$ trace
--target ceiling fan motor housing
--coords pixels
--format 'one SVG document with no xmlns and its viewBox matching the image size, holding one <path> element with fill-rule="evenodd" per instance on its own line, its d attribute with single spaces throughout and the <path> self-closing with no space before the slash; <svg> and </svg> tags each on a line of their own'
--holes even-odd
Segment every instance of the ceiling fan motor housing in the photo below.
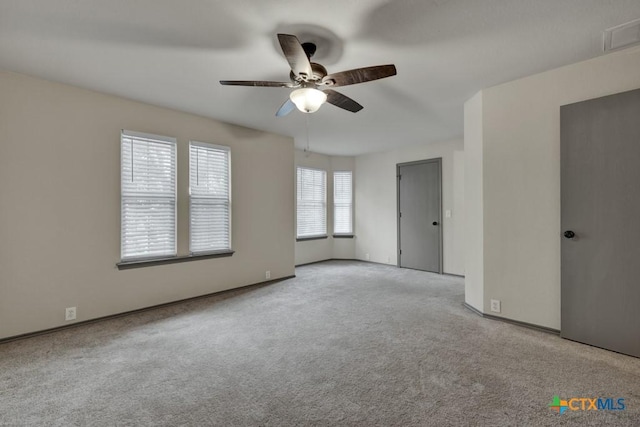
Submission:
<svg viewBox="0 0 640 427">
<path fill-rule="evenodd" d="M 317 47 L 315 43 L 310 42 L 306 42 L 301 44 L 308 58 L 311 59 L 314 55 L 317 49 Z"/>
<path fill-rule="evenodd" d="M 312 76 L 306 78 L 306 81 L 311 81 L 316 82 L 319 84 L 321 81 L 328 73 L 325 67 L 317 63 L 311 62 Z M 290 77 L 292 81 L 297 82 L 301 80 L 299 76 L 296 76 L 292 70 L 290 73 Z"/>
</svg>

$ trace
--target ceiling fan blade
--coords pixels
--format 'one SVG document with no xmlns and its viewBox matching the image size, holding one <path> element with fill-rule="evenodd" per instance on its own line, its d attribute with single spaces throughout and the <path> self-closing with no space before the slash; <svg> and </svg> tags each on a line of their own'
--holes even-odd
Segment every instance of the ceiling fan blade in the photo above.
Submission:
<svg viewBox="0 0 640 427">
<path fill-rule="evenodd" d="M 355 113 L 363 109 L 363 106 L 358 103 L 352 99 L 336 91 L 328 89 L 323 91 L 327 96 L 327 102 L 338 107 Z"/>
<path fill-rule="evenodd" d="M 276 113 L 277 118 L 278 117 L 282 117 L 287 115 L 296 108 L 295 104 L 289 99 L 287 99 Z"/>
<path fill-rule="evenodd" d="M 292 82 L 284 82 L 262 81 L 252 81 L 230 80 L 221 80 L 220 83 L 221 85 L 240 86 L 266 87 L 293 87 Z"/>
<path fill-rule="evenodd" d="M 293 35 L 285 34 L 278 34 L 277 37 L 283 52 L 291 68 L 295 75 L 308 78 L 312 78 L 312 68 L 309 59 L 297 37 Z"/>
<path fill-rule="evenodd" d="M 366 82 L 393 76 L 397 74 L 395 65 L 390 64 L 388 65 L 383 65 L 367 67 L 349 70 L 341 72 L 330 74 L 324 77 L 322 81 L 325 84 L 336 87 L 349 85 Z"/>
</svg>

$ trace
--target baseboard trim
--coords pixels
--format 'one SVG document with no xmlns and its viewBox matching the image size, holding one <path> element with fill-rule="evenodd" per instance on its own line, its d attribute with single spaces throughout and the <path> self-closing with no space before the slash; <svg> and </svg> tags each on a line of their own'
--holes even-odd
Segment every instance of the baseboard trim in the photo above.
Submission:
<svg viewBox="0 0 640 427">
<path fill-rule="evenodd" d="M 535 330 L 555 335 L 560 335 L 560 331 L 555 329 L 533 324 L 516 320 L 484 313 L 481 312 L 481 311 L 465 302 L 463 305 L 464 307 L 483 318 L 500 321 Z"/>
<path fill-rule="evenodd" d="M 81 321 L 75 323 L 42 330 L 38 331 L 21 334 L 0 339 L 0 345 L 11 342 L 49 334 L 64 330 L 108 320 L 127 316 L 170 306 L 190 301 L 207 298 L 216 295 L 220 295 L 240 290 L 247 290 L 253 287 L 264 286 L 290 279 L 296 277 L 295 274 L 280 278 L 251 284 L 225 290 L 213 292 L 206 294 L 155 305 L 133 310 Z"/>
<path fill-rule="evenodd" d="M 324 260 L 314 261 L 306 263 L 298 264 L 295 265 L 296 268 L 299 267 L 311 265 L 322 263 L 330 261 L 333 261 L 333 259 L 326 259 Z"/>
<path fill-rule="evenodd" d="M 391 264 L 352 258 L 330 258 L 327 259 L 305 263 L 295 265 L 295 267 L 300 267 L 315 264 L 332 261 L 350 261 L 366 263 L 401 268 L 396 264 Z M 465 276 L 456 274 L 443 272 L 442 275 L 450 276 L 455 277 L 461 278 L 465 278 Z M 426 273 L 441 274 L 436 272 L 432 272 L 425 271 Z M 422 270 L 415 270 L 418 271 L 424 271 Z"/>
<path fill-rule="evenodd" d="M 484 315 L 481 311 L 476 308 L 465 302 L 461 305 L 467 309 L 473 312 L 481 317 L 484 317 Z"/>
<path fill-rule="evenodd" d="M 371 261 L 363 260 L 352 258 L 331 258 L 327 259 L 316 261 L 305 263 L 295 265 L 295 267 L 300 267 L 315 264 L 333 261 L 343 261 L 358 262 L 367 263 L 386 266 L 397 267 L 397 265 L 393 264 L 382 263 Z"/>
</svg>

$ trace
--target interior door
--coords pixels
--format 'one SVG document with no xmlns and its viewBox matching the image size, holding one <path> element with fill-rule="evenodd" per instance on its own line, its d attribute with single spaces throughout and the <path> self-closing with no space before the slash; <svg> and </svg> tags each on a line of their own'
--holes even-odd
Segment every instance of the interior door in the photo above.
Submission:
<svg viewBox="0 0 640 427">
<path fill-rule="evenodd" d="M 561 107 L 561 223 L 562 227 L 561 262 L 561 337 L 640 357 L 640 89 L 619 94 L 582 102 Z"/>
<path fill-rule="evenodd" d="M 441 179 L 441 158 L 423 161 L 399 164 L 397 168 L 398 182 L 398 265 L 402 267 L 428 271 L 442 273 Z"/>
</svg>

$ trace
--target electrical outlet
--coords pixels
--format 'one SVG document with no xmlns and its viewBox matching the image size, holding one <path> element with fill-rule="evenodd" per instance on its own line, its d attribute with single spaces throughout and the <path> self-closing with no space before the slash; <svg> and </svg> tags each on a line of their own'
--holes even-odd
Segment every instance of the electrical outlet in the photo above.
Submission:
<svg viewBox="0 0 640 427">
<path fill-rule="evenodd" d="M 271 273 L 270 271 L 266 271 L 265 276 L 266 279 L 270 279 L 271 277 Z"/>
<path fill-rule="evenodd" d="M 366 260 L 369 261 L 370 259 L 370 255 L 371 254 L 367 253 L 365 255 Z"/>
<path fill-rule="evenodd" d="M 76 307 L 69 307 L 65 309 L 65 320 L 68 321 L 75 320 L 76 318 Z"/>
<path fill-rule="evenodd" d="M 491 305 L 490 310 L 493 312 L 500 313 L 501 311 L 501 301 L 499 300 L 492 299 L 491 301 Z"/>
<path fill-rule="evenodd" d="M 388 256 L 387 263 L 390 264 L 391 262 L 391 258 L 392 257 Z"/>
</svg>

